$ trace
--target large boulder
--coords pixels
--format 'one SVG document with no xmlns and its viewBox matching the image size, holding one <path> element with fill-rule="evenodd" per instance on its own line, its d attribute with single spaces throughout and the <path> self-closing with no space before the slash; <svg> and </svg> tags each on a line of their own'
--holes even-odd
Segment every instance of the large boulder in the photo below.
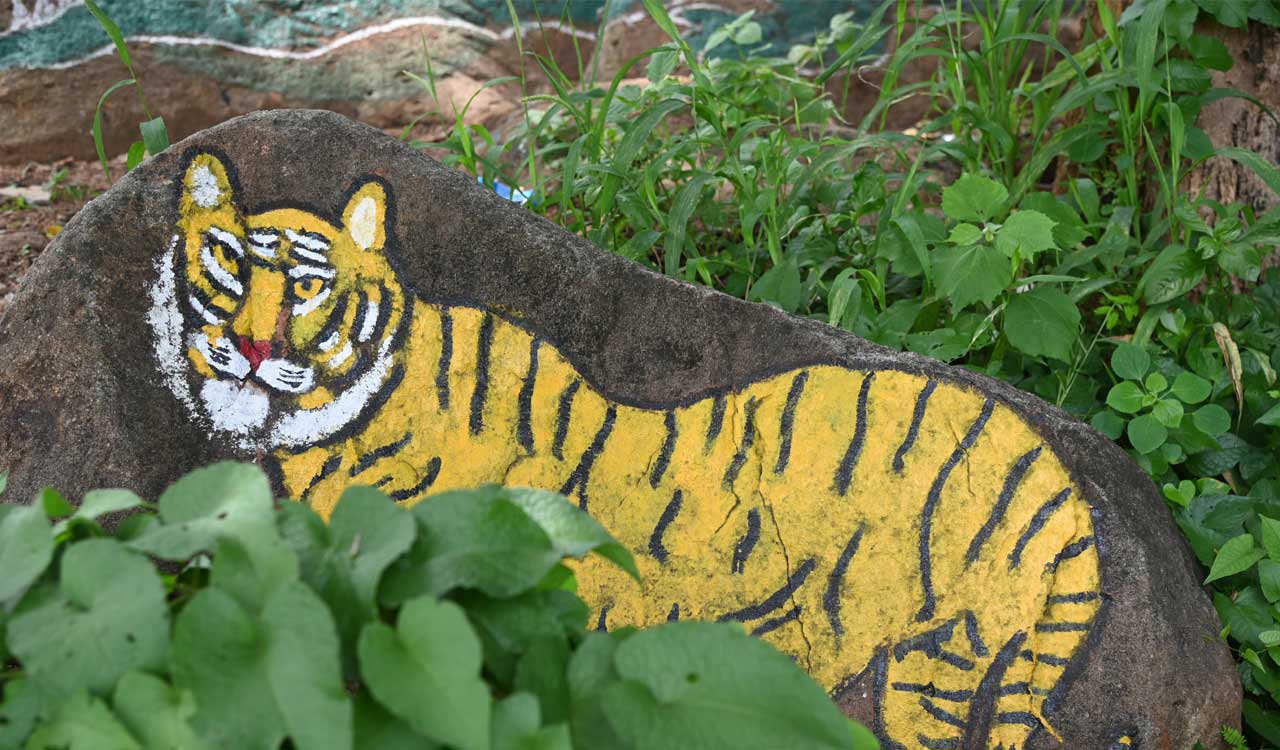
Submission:
<svg viewBox="0 0 1280 750">
<path fill-rule="evenodd" d="M 444 488 L 496 481 L 558 489 L 597 517 L 636 554 L 647 583 L 643 590 L 600 566 L 580 566 L 580 582 L 600 628 L 689 617 L 738 621 L 800 660 L 848 713 L 876 728 L 887 748 L 1162 748 L 1217 747 L 1219 727 L 1239 724 L 1240 687 L 1195 563 L 1153 484 L 1115 445 L 1054 407 L 1000 382 L 918 356 L 890 351 L 830 327 L 658 276 L 563 231 L 379 132 L 324 111 L 279 111 L 242 117 L 192 137 L 145 163 L 84 209 L 38 261 L 0 323 L 0 463 L 11 469 L 7 499 L 26 502 L 44 484 L 76 496 L 91 487 L 126 486 L 150 497 L 188 469 L 224 456 L 260 461 L 284 492 L 327 512 L 346 483 L 372 483 L 407 504 Z"/>
</svg>

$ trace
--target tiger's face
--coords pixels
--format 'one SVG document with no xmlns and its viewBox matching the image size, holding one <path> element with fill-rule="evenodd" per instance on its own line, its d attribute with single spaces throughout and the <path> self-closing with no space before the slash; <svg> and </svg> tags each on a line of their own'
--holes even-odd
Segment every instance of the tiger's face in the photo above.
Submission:
<svg viewBox="0 0 1280 750">
<path fill-rule="evenodd" d="M 386 255 L 388 194 L 380 181 L 368 180 L 357 187 L 342 210 L 340 227 L 305 209 L 281 208 L 247 216 L 239 210 L 226 167 L 213 154 L 201 153 L 192 159 L 183 176 L 175 250 L 177 267 L 173 301 L 181 311 L 185 355 L 200 382 L 194 400 L 215 429 L 231 433 L 243 446 L 261 449 L 311 445 L 333 435 L 359 417 L 393 374 L 396 335 L 406 317 L 406 296 Z"/>
</svg>

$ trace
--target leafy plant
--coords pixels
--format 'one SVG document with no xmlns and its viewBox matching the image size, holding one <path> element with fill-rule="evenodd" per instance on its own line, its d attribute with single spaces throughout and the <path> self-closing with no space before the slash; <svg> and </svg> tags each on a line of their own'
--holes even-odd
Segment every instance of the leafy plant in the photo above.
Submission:
<svg viewBox="0 0 1280 750">
<path fill-rule="evenodd" d="M 488 487 L 440 494 L 408 511 L 370 487 L 346 490 L 327 524 L 302 503 L 272 500 L 266 476 L 252 465 L 225 463 L 194 471 L 168 488 L 154 505 L 120 489 L 89 492 L 76 510 L 51 489 L 30 506 L 0 505 L 0 663 L 0 747 L 61 748 L 458 748 L 876 748 L 871 733 L 844 718 L 819 686 L 785 656 L 734 625 L 679 621 L 644 630 L 592 631 L 565 559 L 598 553 L 635 578 L 633 558 L 599 524 L 554 492 Z M 97 520 L 123 511 L 132 513 L 110 533 Z"/>
</svg>

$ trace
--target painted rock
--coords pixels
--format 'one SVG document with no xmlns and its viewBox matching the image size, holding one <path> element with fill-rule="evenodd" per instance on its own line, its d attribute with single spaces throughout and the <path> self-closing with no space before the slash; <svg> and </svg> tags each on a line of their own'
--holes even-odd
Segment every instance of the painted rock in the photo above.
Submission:
<svg viewBox="0 0 1280 750">
<path fill-rule="evenodd" d="M 45 483 L 76 492 L 118 484 L 151 495 L 184 471 L 219 457 L 258 458 L 283 492 L 328 513 L 345 484 L 372 484 L 408 505 L 440 489 L 494 482 L 555 488 L 591 512 L 636 553 L 647 585 L 642 589 L 600 565 L 580 566 L 581 589 L 602 628 L 686 618 L 733 620 L 792 655 L 891 748 L 1183 748 L 1215 745 L 1219 727 L 1239 721 L 1239 685 L 1196 565 L 1151 481 L 1113 444 L 1044 402 L 977 374 L 875 346 L 845 332 L 673 281 L 599 250 L 376 131 L 326 112 L 286 111 L 246 116 L 200 134 L 148 162 L 82 211 L 38 262 L 0 323 L 0 454 L 12 470 L 9 497 L 25 498 Z"/>
</svg>

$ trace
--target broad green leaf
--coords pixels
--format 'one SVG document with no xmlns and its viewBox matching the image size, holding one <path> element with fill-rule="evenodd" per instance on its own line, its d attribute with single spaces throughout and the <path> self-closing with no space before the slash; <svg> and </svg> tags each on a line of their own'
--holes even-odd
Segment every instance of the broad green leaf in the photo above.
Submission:
<svg viewBox="0 0 1280 750">
<path fill-rule="evenodd" d="M 803 287 L 798 267 L 793 258 L 789 257 L 786 261 L 771 268 L 759 277 L 750 289 L 750 300 L 774 305 L 788 312 L 796 312 L 802 301 Z"/>
<path fill-rule="evenodd" d="M 1008 259 L 995 249 L 984 245 L 973 245 L 965 247 L 943 247 L 934 252 L 934 270 L 938 289 L 952 304 L 957 311 L 975 302 L 990 303 L 1006 289 L 1012 280 L 1012 270 Z"/>
<path fill-rule="evenodd" d="M 75 510 L 60 492 L 52 488 L 46 487 L 40 491 L 39 496 L 40 503 L 46 515 L 51 519 L 70 516 Z"/>
<path fill-rule="evenodd" d="M 1172 244 L 1160 252 L 1154 260 L 1149 263 L 1138 284 L 1146 303 L 1153 305 L 1171 301 L 1191 291 L 1205 276 L 1203 261 L 1180 245 Z"/>
<path fill-rule="evenodd" d="M 1172 428 L 1177 427 L 1183 418 L 1184 410 L 1181 402 L 1174 399 L 1161 399 L 1154 404 L 1152 410 L 1152 415 L 1162 424 L 1168 428 Z"/>
<path fill-rule="evenodd" d="M 30 679 L 20 677 L 5 682 L 2 702 L 0 700 L 0 748 L 16 748 L 21 747 L 35 726 L 41 715 L 50 713 L 44 706 L 44 698 L 39 689 Z"/>
<path fill-rule="evenodd" d="M 603 704 L 606 715 L 618 733 L 640 747 L 688 750 L 707 748 L 733 748 L 740 750 L 795 747 L 848 749 L 853 738 L 847 722 L 823 690 L 786 656 L 761 640 L 749 636 L 739 625 L 688 621 L 669 623 L 637 633 L 618 645 L 612 661 L 622 681 L 605 689 Z"/>
<path fill-rule="evenodd" d="M 61 534 L 73 519 L 82 519 L 91 521 L 108 514 L 125 511 L 142 505 L 143 501 L 133 492 L 123 489 L 101 489 L 87 492 L 80 505 L 71 517 L 56 524 L 53 531 L 55 535 Z"/>
<path fill-rule="evenodd" d="M 176 689 L 154 675 L 138 672 L 131 672 L 123 677 L 117 685 L 112 702 L 118 716 L 145 750 L 204 750 L 206 746 L 187 722 L 195 713 L 194 697 L 188 692 Z"/>
<path fill-rule="evenodd" d="M 1211 383 L 1207 380 L 1190 372 L 1184 371 L 1176 375 L 1172 388 L 1173 395 L 1186 404 L 1195 404 L 1205 400 L 1211 393 Z"/>
<path fill-rule="evenodd" d="M 494 704 L 492 724 L 492 750 L 573 750 L 567 725 L 562 723 L 542 727 L 542 717 L 537 698 L 529 693 L 517 692 Z"/>
<path fill-rule="evenodd" d="M 646 67 L 646 76 L 651 83 L 656 83 L 666 78 L 671 74 L 679 60 L 679 50 L 674 47 L 656 50 L 652 55 Z"/>
<path fill-rule="evenodd" d="M 19 506 L 0 504 L 0 572 L 0 603 L 7 601 L 26 590 L 45 570 L 52 558 L 54 545 L 51 537 L 48 519 L 38 506 Z"/>
<path fill-rule="evenodd" d="M 1255 542 L 1252 534 L 1244 533 L 1233 538 L 1223 545 L 1216 556 L 1208 576 L 1203 583 L 1207 584 L 1219 579 L 1245 571 L 1252 566 L 1267 554 L 1264 550 L 1255 548 Z"/>
<path fill-rule="evenodd" d="M 686 242 L 689 221 L 694 211 L 702 200 L 705 186 L 716 178 L 715 174 L 699 173 L 682 186 L 678 192 L 667 215 L 667 230 L 664 242 L 664 269 L 666 274 L 673 277 L 678 276 Z"/>
<path fill-rule="evenodd" d="M 528 692 L 536 696 L 548 722 L 561 722 L 569 717 L 569 690 L 566 678 L 566 670 L 571 654 L 567 640 L 561 636 L 540 638 L 533 641 L 520 657 L 516 665 L 513 686 L 515 690 Z"/>
<path fill-rule="evenodd" d="M 956 225 L 952 230 L 948 237 L 948 242 L 958 245 L 970 245 L 975 243 L 982 238 L 983 234 L 981 228 L 973 224 L 963 222 Z"/>
<path fill-rule="evenodd" d="M 582 559 L 589 553 L 594 552 L 611 561 L 639 583 L 640 577 L 634 559 L 628 550 L 615 540 L 601 524 L 584 511 L 578 508 L 560 494 L 544 490 L 524 488 L 513 488 L 506 491 L 506 497 L 526 512 L 545 532 L 560 556 Z"/>
<path fill-rule="evenodd" d="M 1155 416 L 1148 414 L 1144 414 L 1135 418 L 1128 423 L 1126 432 L 1133 447 L 1139 452 L 1145 454 L 1150 453 L 1160 447 L 1168 437 L 1168 430 Z"/>
<path fill-rule="evenodd" d="M 1263 545 L 1269 557 L 1276 562 L 1280 562 L 1280 522 L 1265 515 L 1260 515 Z"/>
<path fill-rule="evenodd" d="M 1056 222 L 1038 211 L 1030 210 L 1021 210 L 1013 212 L 996 233 L 996 247 L 1008 257 L 1013 258 L 1016 252 L 1023 260 L 1032 260 L 1038 253 L 1055 247 L 1053 232 Z"/>
<path fill-rule="evenodd" d="M 351 567 L 351 577 L 357 596 L 371 608 L 375 605 L 376 590 L 383 573 L 389 565 L 409 549 L 416 537 L 416 526 L 412 514 L 389 499 L 385 494 L 368 487 L 351 487 L 343 492 L 329 522 L 333 551 L 346 557 Z"/>
<path fill-rule="evenodd" d="M 412 511 L 418 523 L 418 536 L 412 548 L 387 571 L 380 594 L 385 603 L 398 603 L 423 593 L 441 595 L 456 588 L 474 588 L 496 598 L 510 597 L 533 588 L 562 558 L 544 531 L 524 510 L 509 500 L 503 488 L 491 485 L 472 490 L 462 490 L 443 493 L 415 506 Z"/>
<path fill-rule="evenodd" d="M 1095 414 L 1090 423 L 1092 427 L 1113 440 L 1117 440 L 1123 434 L 1125 425 L 1125 420 L 1111 411 L 1104 410 Z"/>
<path fill-rule="evenodd" d="M 140 131 L 148 154 L 155 156 L 169 147 L 169 138 L 165 123 L 162 117 L 157 117 L 140 124 Z"/>
<path fill-rule="evenodd" d="M 1137 384 L 1130 381 L 1122 381 L 1111 388 L 1107 395 L 1106 402 L 1109 407 L 1125 414 L 1134 414 L 1141 410 L 1144 402 L 1145 394 Z"/>
<path fill-rule="evenodd" d="M 1164 375 L 1158 372 L 1152 372 L 1147 375 L 1143 382 L 1147 391 L 1154 395 L 1163 393 L 1168 387 L 1168 382 Z"/>
<path fill-rule="evenodd" d="M 472 593 L 459 600 L 482 640 L 486 668 L 502 683 L 509 684 L 514 680 L 517 660 L 536 641 L 547 638 L 566 640 L 569 635 L 585 632 L 590 611 L 581 600 L 568 592 L 556 588 L 527 592 L 511 598 L 495 599 Z"/>
<path fill-rule="evenodd" d="M 1222 407 L 1215 404 L 1207 404 L 1198 408 L 1192 415 L 1193 422 L 1196 427 L 1210 436 L 1217 437 L 1229 431 L 1231 424 L 1230 414 Z"/>
<path fill-rule="evenodd" d="M 135 141 L 130 146 L 127 152 L 126 161 L 126 171 L 131 171 L 143 162 L 146 156 L 146 144 L 142 141 Z"/>
<path fill-rule="evenodd" d="M 1261 559 L 1258 563 L 1259 579 L 1262 592 L 1269 602 L 1274 603 L 1280 601 L 1280 562 L 1270 559 Z M 1267 643 L 1268 647 L 1280 643 L 1280 633 L 1277 633 L 1278 639 L 1275 643 Z"/>
<path fill-rule="evenodd" d="M 1280 427 L 1280 403 L 1273 406 L 1255 421 L 1259 424 Z"/>
<path fill-rule="evenodd" d="M 144 750 L 143 746 L 132 736 L 102 701 L 81 691 L 61 704 L 51 718 L 33 732 L 25 747 L 29 750 Z"/>
<path fill-rule="evenodd" d="M 354 699 L 354 717 L 353 722 L 354 750 L 437 750 L 440 746 L 415 731 L 405 722 L 389 713 L 370 696 L 367 691 L 361 691 Z"/>
<path fill-rule="evenodd" d="M 1080 315 L 1075 304 L 1067 294 L 1051 287 L 1038 287 L 1030 291 L 1014 295 L 1005 308 L 1004 329 L 1010 343 L 1022 352 L 1034 356 L 1046 356 L 1069 363 L 1074 345 L 1080 334 Z"/>
<path fill-rule="evenodd" d="M 1008 196 L 1008 192 L 1004 186 L 988 178 L 971 174 L 965 174 L 943 190 L 942 201 L 943 210 L 948 219 L 981 223 L 988 220 L 997 213 Z"/>
<path fill-rule="evenodd" d="M 129 542 L 132 547 L 167 560 L 184 560 L 202 551 L 211 552 L 220 538 L 230 536 L 249 546 L 276 543 L 272 492 L 265 474 L 257 467 L 249 464 L 222 462 L 190 472 L 164 491 L 159 500 L 159 514 L 163 523 Z"/>
<path fill-rule="evenodd" d="M 1140 346 L 1126 342 L 1120 344 L 1112 356 L 1111 363 L 1113 369 L 1118 376 L 1130 380 L 1141 381 L 1149 370 L 1151 362 L 1149 354 Z"/>
<path fill-rule="evenodd" d="M 66 696 L 84 689 L 105 696 L 125 673 L 136 669 L 157 670 L 163 666 L 168 646 L 169 621 L 164 586 L 148 560 L 130 551 L 112 538 L 87 540 L 71 545 L 61 559 L 59 585 L 46 584 L 24 599 L 7 626 L 8 644 L 34 682 L 51 695 Z"/>
<path fill-rule="evenodd" d="M 211 571 L 211 583 L 236 597 L 240 604 L 255 614 L 262 610 L 267 599 L 284 585 L 299 578 L 298 562 L 291 549 L 284 544 L 259 544 L 248 548 L 238 539 L 224 536 L 217 544 Z"/>
<path fill-rule="evenodd" d="M 485 750 L 489 747 L 491 699 L 488 686 L 480 676 L 482 659 L 480 643 L 462 611 L 456 604 L 424 596 L 409 601 L 401 608 L 395 629 L 380 622 L 369 624 L 361 634 L 358 649 L 361 672 L 368 687 L 381 704 L 420 733 L 437 741 L 467 750 Z"/>
</svg>

